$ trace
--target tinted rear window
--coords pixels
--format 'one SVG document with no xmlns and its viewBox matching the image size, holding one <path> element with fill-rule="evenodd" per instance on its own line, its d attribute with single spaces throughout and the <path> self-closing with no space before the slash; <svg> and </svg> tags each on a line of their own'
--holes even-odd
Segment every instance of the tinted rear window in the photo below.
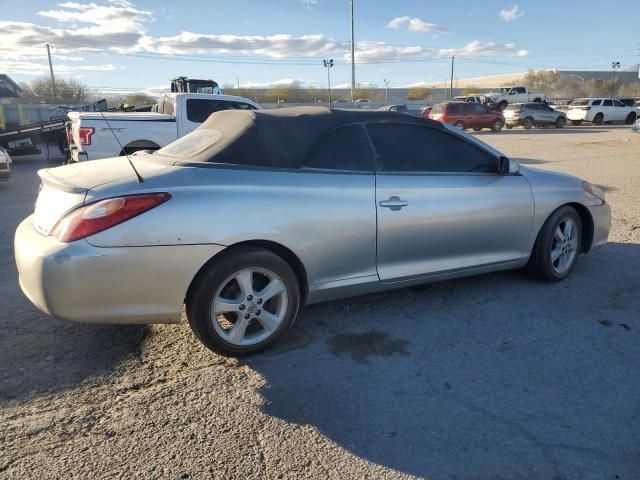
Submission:
<svg viewBox="0 0 640 480">
<path fill-rule="evenodd" d="M 449 114 L 460 114 L 461 112 L 461 104 L 453 103 L 449 104 L 448 103 L 447 112 Z"/>
</svg>

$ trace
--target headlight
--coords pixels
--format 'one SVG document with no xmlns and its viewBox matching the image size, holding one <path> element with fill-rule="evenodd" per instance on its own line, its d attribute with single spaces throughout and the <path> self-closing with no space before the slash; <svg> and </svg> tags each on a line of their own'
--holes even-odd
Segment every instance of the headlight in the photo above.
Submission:
<svg viewBox="0 0 640 480">
<path fill-rule="evenodd" d="M 583 183 L 583 187 L 584 191 L 602 201 L 600 202 L 604 203 L 605 201 L 605 196 L 603 190 L 599 187 L 590 183 L 591 182 L 584 181 Z"/>
</svg>

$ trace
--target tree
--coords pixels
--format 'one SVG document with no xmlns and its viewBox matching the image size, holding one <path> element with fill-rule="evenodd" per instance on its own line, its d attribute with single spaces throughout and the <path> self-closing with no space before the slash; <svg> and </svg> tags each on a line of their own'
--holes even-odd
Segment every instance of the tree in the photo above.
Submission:
<svg viewBox="0 0 640 480">
<path fill-rule="evenodd" d="M 124 98 L 124 102 L 130 106 L 142 106 L 153 105 L 157 103 L 156 99 L 147 94 L 142 92 L 139 92 L 134 94 L 129 95 Z"/>
<path fill-rule="evenodd" d="M 91 100 L 88 87 L 77 80 L 72 79 L 56 78 L 55 82 L 56 90 L 56 94 L 54 98 L 50 77 L 42 77 L 33 81 L 30 86 L 25 85 L 21 85 L 22 88 L 27 87 L 21 96 L 26 100 L 40 103 L 63 104 L 71 104 L 86 103 Z"/>
<path fill-rule="evenodd" d="M 410 89 L 407 95 L 407 100 L 417 101 L 418 100 L 424 100 L 428 99 L 431 95 L 430 89 L 423 87 L 419 87 Z"/>
<path fill-rule="evenodd" d="M 620 87 L 619 93 L 621 96 L 640 97 L 640 81 L 638 81 L 633 83 L 627 84 Z"/>
</svg>

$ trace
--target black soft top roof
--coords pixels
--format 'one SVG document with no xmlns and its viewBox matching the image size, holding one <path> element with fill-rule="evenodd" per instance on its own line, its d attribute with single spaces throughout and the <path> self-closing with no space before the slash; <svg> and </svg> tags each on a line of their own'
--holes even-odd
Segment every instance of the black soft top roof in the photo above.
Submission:
<svg viewBox="0 0 640 480">
<path fill-rule="evenodd" d="M 340 126 L 354 123 L 375 122 L 385 122 L 426 125 L 439 129 L 444 128 L 440 122 L 388 111 L 368 110 L 342 110 L 319 107 L 290 107 L 286 108 L 265 110 L 227 110 L 213 113 L 199 128 L 215 130 L 222 134 L 216 142 L 199 153 L 178 163 L 204 162 L 258 165 L 288 168 L 298 168 L 306 158 L 310 151 L 326 132 Z"/>
</svg>

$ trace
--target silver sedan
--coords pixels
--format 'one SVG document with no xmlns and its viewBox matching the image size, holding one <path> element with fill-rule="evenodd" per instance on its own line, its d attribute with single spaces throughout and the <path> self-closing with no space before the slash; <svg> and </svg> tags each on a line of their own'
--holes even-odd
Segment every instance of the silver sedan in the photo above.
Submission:
<svg viewBox="0 0 640 480">
<path fill-rule="evenodd" d="M 41 170 L 42 187 L 33 214 L 21 223 L 15 235 L 15 254 L 23 293 L 41 310 L 64 320 L 100 323 L 179 323 L 184 304 L 193 333 L 209 348 L 225 354 L 244 354 L 262 349 L 288 330 L 303 305 L 349 296 L 487 272 L 525 268 L 533 276 L 544 281 L 562 281 L 572 270 L 579 255 L 607 242 L 611 220 L 610 209 L 600 188 L 571 176 L 524 167 L 466 133 L 440 123 L 390 112 L 334 110 L 313 107 L 260 111 L 225 111 L 213 114 L 200 128 L 158 151 Z"/>
</svg>

